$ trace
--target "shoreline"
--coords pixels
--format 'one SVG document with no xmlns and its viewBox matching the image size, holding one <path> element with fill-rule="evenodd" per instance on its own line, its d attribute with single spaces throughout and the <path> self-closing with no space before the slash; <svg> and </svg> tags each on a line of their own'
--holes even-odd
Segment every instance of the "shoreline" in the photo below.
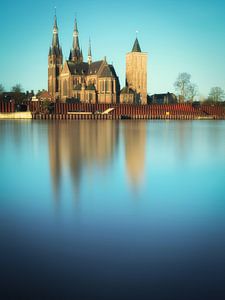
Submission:
<svg viewBox="0 0 225 300">
<path fill-rule="evenodd" d="M 71 113 L 63 114 L 53 114 L 43 113 L 21 112 L 15 112 L 13 113 L 0 113 L 0 120 L 23 120 L 27 119 L 32 120 L 213 120 L 225 120 L 225 116 L 224 118 L 216 116 L 197 116 L 181 114 L 175 115 L 157 114 L 159 115 L 123 115 L 101 114 L 84 113 L 70 114 Z"/>
</svg>

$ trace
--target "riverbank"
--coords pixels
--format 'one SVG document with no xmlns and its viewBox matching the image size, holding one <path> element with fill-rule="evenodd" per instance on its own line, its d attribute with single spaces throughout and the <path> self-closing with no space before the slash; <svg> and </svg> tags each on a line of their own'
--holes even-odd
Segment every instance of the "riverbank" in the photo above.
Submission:
<svg viewBox="0 0 225 300">
<path fill-rule="evenodd" d="M 131 115 L 101 114 L 90 114 L 86 113 L 72 114 L 46 114 L 42 113 L 44 114 L 32 114 L 32 118 L 36 120 L 223 120 L 223 118 L 208 116 L 203 117 L 199 116 L 187 115 L 184 114 L 180 115 L 167 115 L 163 114 L 153 115 L 135 115 L 129 116 Z"/>
<path fill-rule="evenodd" d="M 0 113 L 0 119 L 3 119 L 1 120 L 6 119 L 32 119 L 33 117 L 31 112 L 13 112 L 11 113 Z"/>
</svg>

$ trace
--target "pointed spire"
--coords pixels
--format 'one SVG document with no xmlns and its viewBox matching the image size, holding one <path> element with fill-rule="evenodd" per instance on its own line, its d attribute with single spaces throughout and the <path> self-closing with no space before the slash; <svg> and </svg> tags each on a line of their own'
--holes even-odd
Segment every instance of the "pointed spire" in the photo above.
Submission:
<svg viewBox="0 0 225 300">
<path fill-rule="evenodd" d="M 59 57 L 62 61 L 63 57 L 62 48 L 60 46 L 59 42 L 58 29 L 57 20 L 56 11 L 56 7 L 55 9 L 54 20 L 53 29 L 52 44 L 49 50 L 49 56 L 53 55 Z"/>
<path fill-rule="evenodd" d="M 73 36 L 73 49 L 77 49 L 75 50 L 79 49 L 80 51 L 79 40 L 79 33 L 77 23 L 76 17 L 75 19 L 74 29 Z"/>
<path fill-rule="evenodd" d="M 70 49 L 69 60 L 70 62 L 72 59 L 72 51 Z"/>
<path fill-rule="evenodd" d="M 92 58 L 91 45 L 91 41 L 89 37 L 89 43 L 88 56 L 88 64 L 91 64 L 92 62 Z"/>
<path fill-rule="evenodd" d="M 74 31 L 77 31 L 78 32 L 77 20 L 75 16 L 75 18 Z"/>
<path fill-rule="evenodd" d="M 141 52 L 141 50 L 139 42 L 137 38 L 136 37 L 132 50 L 132 52 Z"/>
<path fill-rule="evenodd" d="M 77 23 L 76 17 L 75 19 L 73 35 L 73 44 L 71 52 L 71 60 L 77 63 L 82 62 L 83 62 L 83 57 L 81 49 L 80 51 L 79 39 L 79 35 Z"/>
<path fill-rule="evenodd" d="M 52 42 L 52 46 L 55 47 L 59 48 L 59 43 L 58 32 L 57 19 L 56 14 L 55 12 L 54 19 L 53 34 Z"/>
<path fill-rule="evenodd" d="M 89 37 L 89 45 L 88 56 L 92 56 L 91 49 L 91 39 Z"/>
</svg>

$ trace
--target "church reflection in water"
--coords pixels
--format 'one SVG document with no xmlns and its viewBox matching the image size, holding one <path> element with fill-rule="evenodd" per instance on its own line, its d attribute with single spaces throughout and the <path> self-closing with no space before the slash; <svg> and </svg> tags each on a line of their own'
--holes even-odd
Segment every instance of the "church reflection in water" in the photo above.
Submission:
<svg viewBox="0 0 225 300">
<path fill-rule="evenodd" d="M 125 155 L 125 160 L 126 168 L 128 179 L 133 188 L 137 188 L 141 183 L 143 179 L 144 175 L 145 168 L 146 152 L 146 121 L 137 121 L 124 123 L 123 130 L 124 135 Z"/>
<path fill-rule="evenodd" d="M 139 185 L 142 179 L 144 170 L 145 162 L 146 134 L 146 122 L 134 122 L 126 121 L 122 122 L 114 121 L 81 121 L 75 122 L 62 121 L 49 123 L 48 136 L 49 144 L 50 166 L 54 193 L 58 196 L 63 179 L 63 175 L 65 171 L 69 173 L 70 179 L 73 185 L 78 189 L 84 168 L 88 170 L 95 166 L 99 169 L 104 169 L 115 159 L 115 166 L 119 161 L 119 140 L 124 146 L 125 160 L 124 160 L 127 177 L 130 184 L 135 187 Z"/>
</svg>

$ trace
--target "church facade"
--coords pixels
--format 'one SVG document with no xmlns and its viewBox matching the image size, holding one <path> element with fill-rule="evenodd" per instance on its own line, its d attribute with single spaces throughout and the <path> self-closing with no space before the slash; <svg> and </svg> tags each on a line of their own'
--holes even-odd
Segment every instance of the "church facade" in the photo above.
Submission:
<svg viewBox="0 0 225 300">
<path fill-rule="evenodd" d="M 63 62 L 63 56 L 62 49 L 59 42 L 57 19 L 55 15 L 54 22 L 52 44 L 49 50 L 48 61 L 48 91 L 54 100 L 64 102 L 68 99 L 73 99 L 85 103 L 105 103 L 109 104 L 124 103 L 134 103 L 147 104 L 147 53 L 142 53 L 137 38 L 131 53 L 127 53 L 126 66 L 126 87 L 120 91 L 120 86 L 119 79 L 113 66 L 107 62 L 106 58 L 99 61 L 92 61 L 92 54 L 90 40 L 87 61 L 88 62 L 84 62 L 82 51 L 79 44 L 79 33 L 76 18 L 74 27 L 72 48 L 68 59 Z"/>
</svg>

